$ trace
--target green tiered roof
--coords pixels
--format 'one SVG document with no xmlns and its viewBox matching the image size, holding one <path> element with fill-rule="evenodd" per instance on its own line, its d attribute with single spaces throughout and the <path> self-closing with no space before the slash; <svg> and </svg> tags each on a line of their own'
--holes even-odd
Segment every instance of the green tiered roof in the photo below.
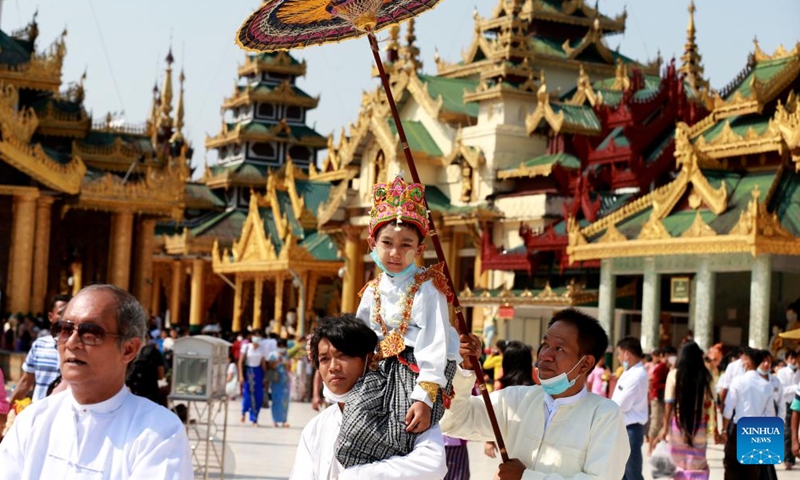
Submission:
<svg viewBox="0 0 800 480">
<path fill-rule="evenodd" d="M 412 151 L 423 152 L 430 156 L 439 157 L 443 155 L 443 153 L 423 124 L 418 121 L 405 120 L 402 122 L 409 146 Z M 394 119 L 388 119 L 389 126 L 393 134 L 397 134 L 397 128 Z"/>
<path fill-rule="evenodd" d="M 12 37 L 0 30 L 0 64 L 12 66 L 30 62 L 33 46 L 30 42 Z"/>
<path fill-rule="evenodd" d="M 420 74 L 419 75 L 420 80 L 427 85 L 427 90 L 432 99 L 437 99 L 440 95 L 442 98 L 442 109 L 447 112 L 465 114 L 473 117 L 477 117 L 479 108 L 477 104 L 473 103 L 464 103 L 463 98 L 464 91 L 473 91 L 478 85 L 477 81 L 465 79 L 456 79 Z"/>
</svg>

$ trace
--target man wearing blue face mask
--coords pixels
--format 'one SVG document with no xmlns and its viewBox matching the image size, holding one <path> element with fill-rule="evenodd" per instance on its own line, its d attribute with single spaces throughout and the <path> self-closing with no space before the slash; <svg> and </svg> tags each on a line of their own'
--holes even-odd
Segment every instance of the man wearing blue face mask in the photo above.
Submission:
<svg viewBox="0 0 800 480">
<path fill-rule="evenodd" d="M 785 429 L 785 448 L 784 465 L 786 470 L 791 470 L 795 464 L 795 458 L 791 450 L 791 419 L 792 411 L 789 406 L 794 398 L 796 389 L 800 381 L 800 371 L 797 364 L 797 353 L 791 349 L 785 356 L 785 360 L 787 365 L 779 370 L 776 375 L 782 384 L 783 394 L 783 401 L 786 406 Z"/>
<path fill-rule="evenodd" d="M 556 313 L 549 323 L 538 353 L 539 375 L 542 385 L 508 387 L 491 394 L 492 404 L 511 460 L 499 465 L 495 478 L 502 480 L 567 480 L 571 479 L 616 480 L 622 478 L 629 451 L 629 445 L 621 409 L 611 401 L 586 391 L 586 375 L 593 369 L 597 359 L 603 356 L 608 344 L 607 335 L 597 320 L 574 309 L 567 309 Z M 468 359 L 470 355 L 480 356 L 480 341 L 475 335 L 461 335 L 460 355 L 465 359 L 453 381 L 455 393 L 451 406 L 442 419 L 441 426 L 444 434 L 471 440 L 494 440 L 492 428 L 481 398 L 471 396 L 470 392 L 475 383 L 475 375 Z"/>
<path fill-rule="evenodd" d="M 619 361 L 623 364 L 624 371 L 620 377 L 611 399 L 620 406 L 624 414 L 625 423 L 630 445 L 631 452 L 626 465 L 624 480 L 643 480 L 642 470 L 643 466 L 642 447 L 644 435 L 644 427 L 648 419 L 648 377 L 642 361 L 643 353 L 639 340 L 633 337 L 626 337 L 617 342 L 617 354 Z"/>
</svg>

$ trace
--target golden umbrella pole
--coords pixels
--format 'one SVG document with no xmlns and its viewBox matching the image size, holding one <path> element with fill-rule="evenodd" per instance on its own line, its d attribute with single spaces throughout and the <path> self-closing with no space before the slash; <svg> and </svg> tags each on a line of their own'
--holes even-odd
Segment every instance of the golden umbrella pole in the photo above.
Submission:
<svg viewBox="0 0 800 480">
<path fill-rule="evenodd" d="M 377 40 L 373 32 L 369 30 L 367 34 L 380 77 L 400 139 L 405 157 L 414 183 L 422 183 L 418 174 L 399 115 L 382 61 Z M 425 198 L 425 206 L 428 216 L 430 226 L 429 231 L 437 256 L 443 267 L 444 274 L 447 279 L 449 287 L 453 293 L 453 305 L 457 320 L 457 328 L 460 334 L 470 334 L 467 326 L 446 259 L 435 226 L 432 215 Z M 487 410 L 498 448 L 504 462 L 508 462 L 509 458 L 489 395 L 484 378 L 483 371 L 477 357 L 471 355 L 469 359 L 473 366 L 478 379 L 479 388 Z"/>
</svg>

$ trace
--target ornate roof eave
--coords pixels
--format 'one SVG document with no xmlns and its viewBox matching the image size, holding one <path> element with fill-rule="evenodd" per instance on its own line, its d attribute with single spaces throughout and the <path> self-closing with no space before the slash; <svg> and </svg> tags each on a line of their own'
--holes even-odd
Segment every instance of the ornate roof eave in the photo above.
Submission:
<svg viewBox="0 0 800 480">
<path fill-rule="evenodd" d="M 87 145 L 79 141 L 73 141 L 72 146 L 72 152 L 82 158 L 87 164 L 99 167 L 106 170 L 121 172 L 126 172 L 130 168 L 131 164 L 136 164 L 135 171 L 139 172 L 143 171 L 150 166 L 154 166 L 154 159 L 150 153 L 145 153 L 137 149 L 124 144 L 121 138 L 117 138 L 111 146 L 103 146 Z"/>
<path fill-rule="evenodd" d="M 616 224 L 652 206 L 653 211 L 650 221 L 655 225 L 668 215 L 687 190 L 690 183 L 693 189 L 689 201 L 693 208 L 699 207 L 704 201 L 715 214 L 721 214 L 727 207 L 728 193 L 724 183 L 718 189 L 714 189 L 708 182 L 699 167 L 697 153 L 686 153 L 686 147 L 681 145 L 684 140 L 676 141 L 676 150 L 675 155 L 683 166 L 676 179 L 629 203 L 591 224 L 581 229 L 573 219 L 569 217 L 567 230 L 570 238 L 569 247 L 587 244 L 586 238 L 594 236 L 605 230 L 608 238 L 604 240 L 612 240 L 619 237 L 615 228 Z M 685 135 L 685 124 L 679 123 L 676 132 L 676 140 L 680 137 Z"/>
<path fill-rule="evenodd" d="M 243 64 L 238 67 L 237 72 L 239 76 L 244 76 L 257 74 L 266 71 L 289 74 L 303 77 L 306 73 L 307 67 L 305 60 L 298 63 L 292 63 L 291 58 L 286 51 L 278 51 L 274 62 L 264 62 L 259 60 L 257 55 L 247 55 Z"/>
<path fill-rule="evenodd" d="M 219 148 L 231 144 L 241 144 L 246 141 L 259 142 L 279 142 L 310 147 L 327 148 L 327 143 L 326 139 L 319 137 L 313 137 L 305 135 L 298 138 L 293 137 L 290 133 L 288 137 L 282 137 L 277 134 L 279 132 L 255 133 L 242 131 L 241 125 L 237 125 L 233 130 L 228 130 L 224 126 L 222 132 L 214 137 L 206 136 L 205 144 L 206 148 Z"/>
<path fill-rule="evenodd" d="M 517 178 L 532 178 L 540 176 L 545 177 L 550 176 L 556 164 L 551 164 L 531 166 L 526 166 L 520 163 L 520 166 L 514 169 L 502 170 L 497 172 L 497 179 L 502 180 Z"/>
<path fill-rule="evenodd" d="M 199 238 L 194 236 L 188 228 L 184 228 L 181 234 L 169 235 L 163 235 L 164 243 L 164 251 L 170 255 L 197 255 L 210 256 L 217 238 L 203 237 Z"/>
<path fill-rule="evenodd" d="M 315 97 L 305 97 L 296 95 L 291 88 L 277 88 L 267 93 L 254 92 L 249 86 L 245 91 L 236 91 L 232 96 L 225 99 L 222 104 L 222 109 L 228 109 L 250 105 L 254 103 L 269 103 L 300 106 L 310 108 L 317 108 L 320 99 L 319 96 Z M 288 83 L 285 81 L 283 85 Z"/>
<path fill-rule="evenodd" d="M 643 227 L 638 239 L 628 239 L 611 224 L 605 235 L 595 243 L 587 243 L 584 232 L 578 230 L 573 221 L 569 226 L 570 241 L 567 250 L 571 262 L 596 259 L 666 255 L 702 255 L 720 253 L 750 253 L 754 256 L 762 254 L 800 255 L 800 240 L 783 228 L 776 214 L 768 211 L 765 203 L 759 201 L 760 192 L 757 186 L 751 191 L 751 199 L 746 208 L 741 211 L 739 221 L 727 234 L 719 235 L 704 222 L 698 212 L 693 224 L 678 237 L 672 237 L 665 229 L 655 212 Z"/>
<path fill-rule="evenodd" d="M 671 237 L 661 239 L 631 240 L 571 246 L 567 247 L 570 262 L 616 258 L 642 257 L 668 255 L 697 255 L 743 253 L 751 253 L 754 257 L 763 254 L 790 255 L 800 255 L 800 239 L 778 239 L 760 236 L 755 237 L 744 235 L 717 235 L 713 236 L 690 238 Z"/>
<path fill-rule="evenodd" d="M 459 302 L 465 306 L 490 306 L 495 305 L 499 306 L 566 307 L 580 305 L 598 301 L 598 293 L 584 291 L 580 286 L 570 285 L 564 294 L 555 293 L 548 283 L 543 290 L 535 294 L 527 289 L 517 295 L 505 288 L 501 290 L 497 296 L 492 296 L 487 290 L 475 295 L 469 288 L 459 293 Z"/>
<path fill-rule="evenodd" d="M 785 57 L 795 56 L 793 60 L 774 77 L 766 83 L 759 82 L 754 74 L 751 79 L 750 86 L 751 94 L 744 98 L 738 90 L 732 97 L 723 100 L 718 93 L 713 92 L 713 111 L 716 118 L 720 119 L 728 117 L 753 113 L 761 113 L 764 106 L 785 90 L 800 73 L 800 41 L 792 52 L 786 52 Z M 784 58 L 776 55 L 775 58 Z"/>
<path fill-rule="evenodd" d="M 79 113 L 73 114 L 58 111 L 54 108 L 52 103 L 48 103 L 45 110 L 37 113 L 38 123 L 37 133 L 42 135 L 57 136 L 73 138 L 85 138 L 92 126 L 92 118 L 86 114 L 85 110 L 81 109 Z"/>
<path fill-rule="evenodd" d="M 328 201 L 320 204 L 316 213 L 317 227 L 318 229 L 332 220 L 336 212 L 343 208 L 350 193 L 349 181 L 359 173 L 356 169 L 350 170 L 339 170 L 347 173 L 347 176 L 336 186 L 331 190 Z"/>
<path fill-rule="evenodd" d="M 149 168 L 143 179 L 124 183 L 119 176 L 108 173 L 94 180 L 84 179 L 79 196 L 74 204 L 70 204 L 69 208 L 107 211 L 111 212 L 130 211 L 180 219 L 183 214 L 184 184 L 189 175 L 188 167 L 166 167 L 162 169 Z"/>
<path fill-rule="evenodd" d="M 516 99 L 528 102 L 532 101 L 536 94 L 536 92 L 526 91 L 500 84 L 482 89 L 479 85 L 478 90 L 471 92 L 465 92 L 463 97 L 464 103 L 473 102 L 477 102 L 494 99 Z"/>
<path fill-rule="evenodd" d="M 61 71 L 66 50 L 65 41 L 66 29 L 60 37 L 51 45 L 49 50 L 45 53 L 32 55 L 29 62 L 14 66 L 0 65 L 0 82 L 13 84 L 20 88 L 25 88 L 40 91 L 45 91 L 58 94 L 61 83 Z"/>
<path fill-rule="evenodd" d="M 466 225 L 478 225 L 484 222 L 488 222 L 495 221 L 502 218 L 502 214 L 494 210 L 479 206 L 472 210 L 466 213 L 451 214 L 445 213 L 442 214 L 442 218 L 444 225 L 448 227 Z"/>
<path fill-rule="evenodd" d="M 86 165 L 79 156 L 74 155 L 68 164 L 62 164 L 52 159 L 45 153 L 40 144 L 32 146 L 19 140 L 12 135 L 4 140 L 0 140 L 0 157 L 15 168 L 50 188 L 69 194 L 76 194 L 81 190 L 81 186 L 86 170 Z"/>
</svg>

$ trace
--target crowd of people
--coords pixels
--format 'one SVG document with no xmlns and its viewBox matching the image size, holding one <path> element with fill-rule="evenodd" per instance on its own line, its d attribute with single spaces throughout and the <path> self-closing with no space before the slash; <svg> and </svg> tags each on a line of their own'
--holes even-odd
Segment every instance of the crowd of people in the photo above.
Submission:
<svg viewBox="0 0 800 480">
<path fill-rule="evenodd" d="M 440 269 L 417 267 L 429 232 L 422 184 L 407 184 L 399 177 L 391 183 L 375 185 L 368 232 L 371 255 L 383 272 L 365 286 L 357 312 L 324 318 L 308 337 L 294 341 L 295 332 L 253 331 L 232 339 L 225 394 L 241 400 L 241 421 L 258 427 L 261 408 L 270 407 L 273 427 L 287 428 L 290 400 L 309 400 L 322 411 L 303 430 L 291 476 L 295 480 L 366 478 L 459 480 L 470 478 L 466 441 L 480 441 L 489 457 L 504 456 L 495 479 L 568 478 L 643 480 L 645 468 L 655 468 L 664 476 L 684 480 L 709 479 L 708 442 L 724 444 L 725 479 L 776 479 L 775 466 L 742 464 L 736 456 L 736 426 L 745 416 L 776 417 L 785 421 L 784 468 L 792 469 L 800 448 L 800 377 L 797 353 L 785 342 L 779 357 L 769 351 L 736 347 L 724 357 L 721 344 L 704 351 L 688 334 L 677 350 L 668 346 L 646 354 L 637 338 L 624 336 L 613 347 L 598 320 L 574 308 L 555 312 L 536 351 L 519 341 L 499 342 L 487 352 L 476 335 L 458 335 L 449 320 L 448 303 L 453 296 Z M 155 318 L 149 326 L 142 306 L 128 293 L 111 285 L 91 285 L 73 297 L 57 296 L 52 300 L 45 325 L 31 338 L 22 376 L 8 402 L 0 393 L 0 428 L 11 404 L 19 413 L 0 444 L 0 479 L 82 477 L 191 479 L 190 450 L 183 419 L 164 407 L 173 349 L 181 331 L 164 329 Z M 478 384 L 476 362 L 481 362 L 486 375 Z M 651 466 L 645 465 L 643 449 L 650 450 Z M 611 372 L 612 350 L 620 367 Z M 496 431 L 503 435 L 504 445 L 495 442 Z M 494 419 L 487 415 L 487 401 L 491 403 Z"/>
</svg>

